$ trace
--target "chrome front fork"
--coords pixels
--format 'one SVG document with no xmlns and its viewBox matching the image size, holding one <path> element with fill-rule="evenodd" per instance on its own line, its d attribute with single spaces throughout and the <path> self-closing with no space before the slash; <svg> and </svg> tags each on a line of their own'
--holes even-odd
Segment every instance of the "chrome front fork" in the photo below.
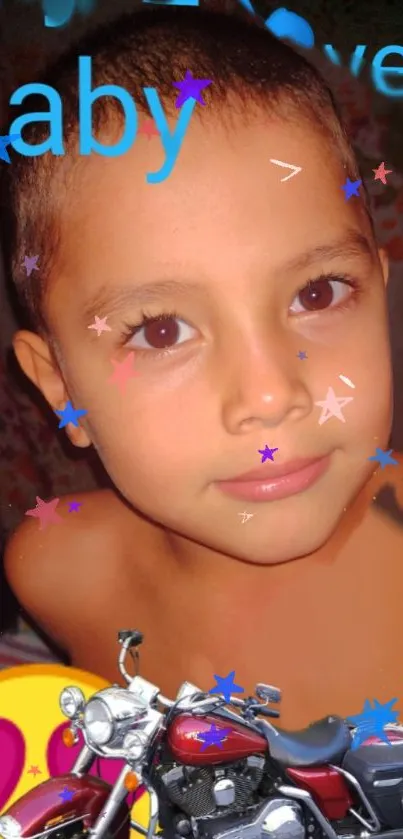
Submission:
<svg viewBox="0 0 403 839">
<path fill-rule="evenodd" d="M 125 785 L 126 776 L 132 771 L 130 766 L 126 764 L 121 771 L 107 799 L 103 808 L 100 812 L 93 826 L 89 832 L 93 839 L 101 839 L 107 833 L 108 829 L 120 807 L 125 800 L 128 794 L 128 790 Z"/>
<path fill-rule="evenodd" d="M 93 839 L 102 839 L 120 807 L 128 795 L 128 791 L 124 783 L 127 775 L 134 770 L 126 764 L 122 770 L 111 792 L 90 833 Z M 137 831 L 147 839 L 157 839 L 155 832 L 158 826 L 159 806 L 158 797 L 154 789 L 143 781 L 143 785 L 149 794 L 150 806 L 148 829 L 144 827 L 132 819 L 130 823 L 131 828 Z M 96 757 L 91 749 L 85 745 L 80 752 L 71 770 L 71 774 L 80 777 L 90 770 Z"/>
<path fill-rule="evenodd" d="M 125 785 L 126 776 L 133 771 L 132 767 L 126 764 L 121 771 L 102 810 L 99 814 L 93 826 L 89 832 L 91 839 L 101 839 L 105 836 L 119 809 L 124 802 L 129 793 Z M 139 832 L 148 839 L 158 839 L 155 832 L 158 824 L 159 808 L 158 797 L 154 789 L 143 782 L 143 784 L 149 795 L 150 803 L 149 823 L 148 828 L 146 828 L 134 821 L 130 821 L 130 827 Z M 81 752 L 74 767 L 75 775 L 79 769 L 82 773 L 89 770 L 82 768 L 85 764 L 85 757 Z"/>
<path fill-rule="evenodd" d="M 91 768 L 96 758 L 96 756 L 92 750 L 86 744 L 81 750 L 72 768 L 71 773 L 73 775 L 80 777 L 88 772 Z"/>
</svg>

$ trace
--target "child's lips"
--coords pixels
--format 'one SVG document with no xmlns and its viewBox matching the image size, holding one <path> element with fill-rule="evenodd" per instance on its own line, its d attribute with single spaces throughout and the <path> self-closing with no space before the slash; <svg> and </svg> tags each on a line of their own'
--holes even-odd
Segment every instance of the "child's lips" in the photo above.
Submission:
<svg viewBox="0 0 403 839">
<path fill-rule="evenodd" d="M 263 464 L 261 470 L 257 469 L 230 479 L 216 482 L 217 486 L 226 494 L 247 501 L 264 501 L 281 499 L 302 492 L 314 484 L 329 468 L 331 454 L 320 458 L 299 459 L 282 464 L 269 463 Z"/>
</svg>

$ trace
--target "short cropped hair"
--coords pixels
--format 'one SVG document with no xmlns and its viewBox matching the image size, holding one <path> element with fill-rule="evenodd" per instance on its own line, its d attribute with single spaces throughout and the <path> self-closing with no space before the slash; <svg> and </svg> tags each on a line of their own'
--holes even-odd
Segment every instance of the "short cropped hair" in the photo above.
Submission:
<svg viewBox="0 0 403 839">
<path fill-rule="evenodd" d="M 49 152 L 37 157 L 18 155 L 11 149 L 12 165 L 3 167 L 2 218 L 6 217 L 7 229 L 4 244 L 10 271 L 30 326 L 44 336 L 50 336 L 46 314 L 46 296 L 52 273 L 57 267 L 63 202 L 68 202 L 69 189 L 79 190 L 79 172 L 82 164 L 77 168 L 79 123 L 78 56 L 92 55 L 92 88 L 107 84 L 121 85 L 130 93 L 141 111 L 148 112 L 143 87 L 155 87 L 168 114 L 179 114 L 174 105 L 178 92 L 171 82 L 183 79 L 188 69 L 194 77 L 212 79 L 213 83 L 203 91 L 206 107 L 197 106 L 194 113 L 202 120 L 216 117 L 222 122 L 235 106 L 246 111 L 254 107 L 266 109 L 269 115 L 309 121 L 323 134 L 336 150 L 349 177 L 355 180 L 359 176 L 357 163 L 331 92 L 317 70 L 299 53 L 272 35 L 264 25 L 250 15 L 181 6 L 154 6 L 141 9 L 102 26 L 79 41 L 47 71 L 42 81 L 58 90 L 63 104 L 63 136 L 65 156 L 56 156 Z M 92 108 L 94 137 L 100 137 L 105 126 L 114 118 L 123 121 L 123 111 L 120 101 L 108 95 L 95 100 Z M 32 144 L 44 142 L 50 133 L 46 122 L 29 123 L 23 130 L 24 141 Z M 33 95 L 27 97 L 29 104 L 13 111 L 13 116 L 45 109 L 43 96 Z M 39 270 L 27 275 L 22 263 L 25 254 L 40 254 Z"/>
</svg>

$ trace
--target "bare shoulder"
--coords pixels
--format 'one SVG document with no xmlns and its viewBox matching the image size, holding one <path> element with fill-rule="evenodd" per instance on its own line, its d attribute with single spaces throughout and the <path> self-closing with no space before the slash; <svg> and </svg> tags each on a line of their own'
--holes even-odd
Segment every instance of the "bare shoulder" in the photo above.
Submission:
<svg viewBox="0 0 403 839">
<path fill-rule="evenodd" d="M 107 575 L 110 558 L 119 555 L 122 530 L 121 523 L 125 515 L 124 504 L 112 490 L 100 490 L 62 497 L 55 509 L 61 520 L 50 524 L 41 529 L 38 518 L 26 516 L 10 537 L 6 545 L 4 560 L 5 573 L 11 587 L 24 610 L 50 635 L 63 647 L 67 649 L 64 627 L 70 622 L 80 603 L 84 600 L 90 584 L 98 576 Z"/>
</svg>

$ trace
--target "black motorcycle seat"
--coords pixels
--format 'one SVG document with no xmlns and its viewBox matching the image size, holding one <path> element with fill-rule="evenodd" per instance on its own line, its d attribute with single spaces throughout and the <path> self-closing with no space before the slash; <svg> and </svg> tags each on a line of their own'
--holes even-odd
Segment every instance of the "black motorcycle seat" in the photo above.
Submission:
<svg viewBox="0 0 403 839">
<path fill-rule="evenodd" d="M 318 721 L 299 731 L 285 731 L 270 725 L 267 721 L 256 718 L 255 723 L 267 739 L 271 757 L 285 767 L 311 767 L 331 763 L 336 763 L 340 762 L 351 745 L 352 739 L 349 727 L 342 718 L 329 716 Z"/>
</svg>

